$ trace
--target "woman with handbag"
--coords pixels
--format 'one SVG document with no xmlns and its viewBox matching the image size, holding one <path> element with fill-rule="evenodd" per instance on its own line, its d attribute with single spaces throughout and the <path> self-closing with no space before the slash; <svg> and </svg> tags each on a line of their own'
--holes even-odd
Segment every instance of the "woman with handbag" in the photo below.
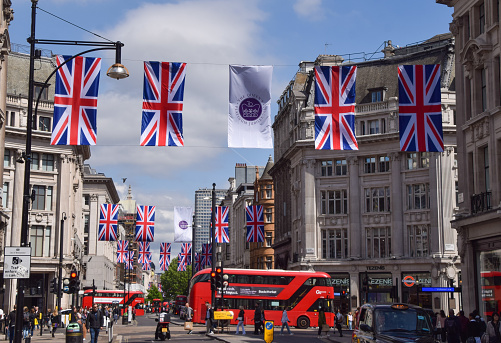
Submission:
<svg viewBox="0 0 501 343">
<path fill-rule="evenodd" d="M 283 334 L 284 325 L 286 327 L 289 334 L 292 335 L 293 335 L 290 330 L 289 324 L 288 324 L 290 321 L 288 317 L 287 310 L 290 308 L 286 307 L 283 311 L 281 320 L 282 324 L 281 332 L 280 335 L 284 335 Z"/>
<path fill-rule="evenodd" d="M 193 325 L 192 321 L 193 313 L 193 309 L 189 306 L 189 302 L 185 304 L 186 312 L 186 317 L 185 326 L 185 330 L 189 330 L 188 334 L 192 334 Z"/>
<path fill-rule="evenodd" d="M 54 309 L 54 310 L 51 315 L 52 331 L 52 337 L 54 337 L 56 330 L 59 324 L 59 317 L 57 309 Z"/>
<path fill-rule="evenodd" d="M 245 335 L 244 320 L 245 313 L 244 308 L 243 306 L 239 306 L 239 310 L 240 310 L 238 314 L 237 321 L 238 321 L 236 329 L 236 334 L 239 334 L 239 329 L 241 326 L 242 331 L 242 335 Z"/>
<path fill-rule="evenodd" d="M 499 318 L 499 314 L 495 312 L 492 315 L 492 320 L 487 324 L 487 328 L 486 332 L 489 338 L 488 343 L 501 343 L 501 331 Z"/>
<path fill-rule="evenodd" d="M 328 332 L 330 329 L 330 328 L 326 322 L 326 318 L 324 309 L 322 308 L 324 307 L 320 307 L 319 311 L 318 322 L 318 338 L 321 338 L 322 331 L 326 331 L 326 336 L 328 336 Z"/>
</svg>

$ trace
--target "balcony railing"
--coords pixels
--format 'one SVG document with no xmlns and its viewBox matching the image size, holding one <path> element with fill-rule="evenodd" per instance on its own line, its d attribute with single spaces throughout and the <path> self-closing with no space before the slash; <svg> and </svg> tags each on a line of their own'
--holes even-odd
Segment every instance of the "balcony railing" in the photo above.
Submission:
<svg viewBox="0 0 501 343">
<path fill-rule="evenodd" d="M 483 212 L 487 211 L 491 209 L 491 192 L 484 192 L 486 193 L 474 194 L 471 198 L 471 213 L 474 214 Z"/>
</svg>

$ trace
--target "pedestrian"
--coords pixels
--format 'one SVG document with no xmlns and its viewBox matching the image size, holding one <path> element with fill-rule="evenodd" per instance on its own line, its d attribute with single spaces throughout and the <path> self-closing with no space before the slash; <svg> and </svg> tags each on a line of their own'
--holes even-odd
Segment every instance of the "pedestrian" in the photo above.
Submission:
<svg viewBox="0 0 501 343">
<path fill-rule="evenodd" d="M 338 310 L 335 319 L 335 324 L 338 331 L 340 335 L 340 337 L 343 337 L 342 330 L 343 315 L 342 314 L 339 308 Z"/>
<path fill-rule="evenodd" d="M 209 302 L 206 302 L 206 308 L 207 308 L 205 317 L 206 323 L 206 334 L 210 334 L 211 336 L 214 332 L 213 331 L 213 326 L 214 312 Z"/>
<path fill-rule="evenodd" d="M 83 317 L 83 310 L 81 307 L 77 307 L 77 314 L 76 312 L 77 323 L 81 325 L 81 327 L 83 334 L 83 341 L 86 341 L 86 331 L 85 323 Z"/>
<path fill-rule="evenodd" d="M 318 338 L 321 338 L 321 335 L 322 331 L 326 331 L 326 335 L 328 338 L 328 331 L 330 330 L 330 326 L 328 330 L 323 330 L 327 327 L 324 327 L 327 325 L 326 320 L 325 312 L 322 306 L 319 310 L 318 323 Z"/>
<path fill-rule="evenodd" d="M 14 305 L 14 309 L 9 313 L 8 318 L 9 337 L 9 343 L 12 343 L 14 339 L 15 330 L 16 316 L 16 305 Z"/>
<path fill-rule="evenodd" d="M 116 325 L 118 322 L 118 311 L 119 311 L 118 307 L 114 307 L 116 308 L 113 311 L 113 318 Z"/>
<path fill-rule="evenodd" d="M 254 335 L 259 335 L 260 328 L 261 324 L 261 318 L 262 316 L 260 307 L 258 303 L 255 304 L 254 319 Z"/>
<path fill-rule="evenodd" d="M 60 317 L 58 313 L 57 309 L 54 309 L 51 315 L 52 334 L 52 337 L 55 337 L 55 334 L 58 327 L 60 323 Z"/>
<path fill-rule="evenodd" d="M 469 315 L 469 320 L 467 328 L 467 342 L 470 343 L 482 343 L 480 342 L 481 334 L 481 329 L 479 323 L 476 321 L 475 316 L 472 312 Z"/>
<path fill-rule="evenodd" d="M 245 335 L 245 329 L 244 325 L 245 315 L 244 307 L 243 306 L 239 306 L 239 311 L 237 319 L 238 323 L 237 324 L 236 330 L 236 334 L 239 334 L 239 329 L 241 326 L 242 331 L 242 335 Z"/>
<path fill-rule="evenodd" d="M 441 329 L 440 330 L 440 338 L 442 342 L 446 342 L 446 331 L 445 324 L 446 316 L 444 310 L 440 310 L 437 320 L 437 328 Z"/>
<path fill-rule="evenodd" d="M 492 320 L 487 323 L 487 327 L 486 332 L 489 338 L 489 342 L 487 343 L 501 343 L 501 331 L 500 327 L 499 314 L 495 311 L 492 315 Z"/>
<path fill-rule="evenodd" d="M 86 324 L 87 327 L 90 332 L 91 336 L 91 343 L 97 343 L 100 330 L 103 327 L 104 323 L 104 318 L 102 312 L 98 309 L 98 305 L 94 304 L 91 312 L 88 314 Z"/>
<path fill-rule="evenodd" d="M 189 303 L 186 303 L 185 305 L 186 313 L 185 327 L 187 322 L 191 323 L 191 327 L 189 330 L 188 334 L 192 334 L 193 322 L 192 324 L 193 312 L 193 308 L 189 306 Z"/>
<path fill-rule="evenodd" d="M 33 306 L 29 312 L 30 328 L 30 337 L 32 337 L 34 331 L 36 318 L 35 309 Z"/>
<path fill-rule="evenodd" d="M 284 335 L 283 334 L 284 327 L 286 327 L 289 334 L 292 335 L 294 334 L 292 333 L 291 333 L 289 325 L 290 319 L 289 321 L 287 310 L 290 308 L 286 307 L 285 307 L 283 311 L 281 321 L 282 325 L 280 335 Z"/>
<path fill-rule="evenodd" d="M 31 327 L 30 316 L 30 312 L 27 306 L 24 306 L 23 311 L 23 323 L 22 327 L 23 333 L 23 337 L 25 340 L 25 342 L 29 342 L 31 335 Z"/>
<path fill-rule="evenodd" d="M 468 337 L 468 327 L 469 319 L 464 315 L 464 311 L 462 310 L 460 310 L 459 315 L 457 318 L 460 324 L 460 338 L 462 343 L 466 343 L 466 341 Z"/>
<path fill-rule="evenodd" d="M 353 316 L 351 312 L 349 312 L 348 315 L 348 322 L 349 330 L 352 330 L 353 328 Z"/>
<path fill-rule="evenodd" d="M 460 343 L 460 339 L 461 327 L 460 323 L 458 319 L 454 314 L 454 310 L 450 308 L 449 312 L 449 316 L 446 318 L 445 323 L 445 327 L 447 335 L 447 342 L 450 343 Z"/>
</svg>

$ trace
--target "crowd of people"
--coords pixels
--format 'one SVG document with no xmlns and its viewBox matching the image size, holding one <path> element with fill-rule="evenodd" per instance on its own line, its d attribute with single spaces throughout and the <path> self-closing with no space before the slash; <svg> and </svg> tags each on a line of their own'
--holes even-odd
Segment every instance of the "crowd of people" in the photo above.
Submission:
<svg viewBox="0 0 501 343">
<path fill-rule="evenodd" d="M 107 306 L 102 307 L 95 303 L 91 309 L 83 308 L 74 306 L 71 313 L 68 317 L 68 323 L 77 323 L 82 327 L 83 341 L 87 340 L 87 333 L 90 333 L 91 339 L 91 343 L 97 343 L 100 330 L 105 327 L 105 318 L 116 323 L 118 320 L 120 313 L 119 309 L 112 309 Z M 23 320 L 22 325 L 23 339 L 27 343 L 37 330 L 42 330 L 46 327 L 53 338 L 58 328 L 62 326 L 62 319 L 60 314 L 57 309 L 48 309 L 44 315 L 39 311 L 39 307 L 35 306 L 29 309 L 26 305 L 23 309 Z M 12 343 L 14 339 L 16 320 L 16 313 L 17 309 L 15 305 L 14 308 L 5 319 L 5 329 L 8 334 L 9 342 Z"/>
</svg>

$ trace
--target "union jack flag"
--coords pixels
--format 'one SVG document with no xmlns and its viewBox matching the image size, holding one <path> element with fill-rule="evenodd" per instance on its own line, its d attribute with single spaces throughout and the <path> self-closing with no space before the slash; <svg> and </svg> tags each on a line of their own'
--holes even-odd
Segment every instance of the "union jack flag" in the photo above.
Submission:
<svg viewBox="0 0 501 343">
<path fill-rule="evenodd" d="M 138 261 L 138 263 L 145 263 L 148 261 L 152 262 L 151 261 L 150 242 L 139 242 Z"/>
<path fill-rule="evenodd" d="M 142 264 L 142 269 L 143 271 L 147 271 L 151 270 L 151 264 L 150 266 L 151 261 L 148 260 L 147 262 Z"/>
<path fill-rule="evenodd" d="M 59 69 L 56 73 L 56 78 L 54 102 L 53 128 L 51 138 L 51 145 L 96 145 L 96 140 L 97 122 L 96 118 L 97 114 L 97 102 L 101 62 L 100 58 L 83 57 L 77 56 Z M 57 65 L 61 66 L 66 60 L 72 57 L 59 55 L 55 57 Z"/>
<path fill-rule="evenodd" d="M 247 238 L 247 242 L 264 242 L 264 213 L 263 215 L 264 210 L 262 205 L 255 206 L 247 206 L 246 209 Z"/>
<path fill-rule="evenodd" d="M 182 123 L 182 117 L 184 90 L 185 74 L 186 63 L 158 62 L 153 62 L 144 62 L 144 73 L 143 104 L 141 134 L 140 146 L 184 146 Z"/>
<path fill-rule="evenodd" d="M 187 265 L 185 261 L 178 260 L 178 266 L 177 271 L 186 271 L 187 269 Z"/>
<path fill-rule="evenodd" d="M 202 252 L 200 256 L 200 264 L 201 268 L 205 267 L 206 266 L 212 266 L 212 244 L 208 243 L 210 244 L 203 244 L 202 247 Z"/>
<path fill-rule="evenodd" d="M 158 283 L 158 289 L 161 293 L 162 291 L 162 287 L 161 283 Z"/>
<path fill-rule="evenodd" d="M 195 258 L 194 264 L 194 268 L 195 272 L 197 272 L 201 270 L 200 265 L 200 255 L 197 251 L 194 255 L 194 260 Z"/>
<path fill-rule="evenodd" d="M 181 251 L 179 255 L 181 261 L 182 260 L 187 265 L 191 265 L 191 243 L 182 243 L 181 246 Z"/>
<path fill-rule="evenodd" d="M 100 216 L 98 228 L 98 241 L 117 241 L 118 212 L 119 206 L 116 204 L 101 204 L 100 209 Z"/>
<path fill-rule="evenodd" d="M 398 67 L 399 105 L 399 125 L 400 145 L 401 151 L 420 152 L 442 152 L 444 148 L 442 125 L 441 96 L 441 78 L 440 65 L 403 65 Z"/>
<path fill-rule="evenodd" d="M 129 242 L 125 240 L 120 240 L 118 241 L 117 242 L 117 263 L 125 263 L 126 259 L 127 259 L 128 249 Z"/>
<path fill-rule="evenodd" d="M 134 269 L 133 263 L 134 265 L 134 251 L 128 251 L 127 255 L 126 253 L 125 265 L 125 269 L 130 269 L 128 270 Z"/>
<path fill-rule="evenodd" d="M 229 243 L 228 222 L 229 207 L 225 206 L 216 206 L 215 231 L 215 243 Z"/>
<path fill-rule="evenodd" d="M 171 244 L 172 243 L 161 243 L 160 252 L 160 270 L 165 272 L 168 268 L 170 264 Z"/>
<path fill-rule="evenodd" d="M 140 241 L 146 242 L 146 241 L 150 242 L 154 241 L 154 232 L 155 210 L 155 206 L 142 206 L 138 205 L 137 208 L 136 229 L 135 234 L 135 240 L 139 242 Z"/>
<path fill-rule="evenodd" d="M 358 150 L 358 144 L 356 139 L 354 127 L 355 123 L 355 96 L 356 66 L 317 66 L 315 69 L 315 99 L 314 103 L 315 119 L 315 149 L 338 150 Z"/>
</svg>

